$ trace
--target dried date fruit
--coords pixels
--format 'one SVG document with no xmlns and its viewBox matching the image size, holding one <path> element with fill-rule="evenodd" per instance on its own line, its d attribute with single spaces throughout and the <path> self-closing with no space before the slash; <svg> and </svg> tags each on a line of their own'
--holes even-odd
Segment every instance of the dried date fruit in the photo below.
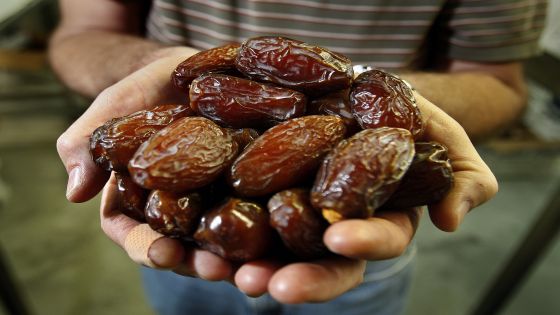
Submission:
<svg viewBox="0 0 560 315">
<path fill-rule="evenodd" d="M 312 96 L 322 95 L 332 91 L 349 88 L 353 77 L 353 70 L 350 59 L 342 55 L 317 46 L 310 45 L 300 41 L 282 37 L 265 36 L 248 39 L 241 45 L 236 62 L 236 66 L 239 71 L 254 80 L 266 82 L 270 82 L 296 90 Z"/>
<path fill-rule="evenodd" d="M 229 133 L 208 119 L 201 117 L 185 117 L 162 129 L 141 145 L 129 163 L 129 171 L 134 181 L 141 186 L 148 189 L 157 189 L 178 192 L 196 189 L 209 184 L 221 174 L 231 163 L 238 153 L 238 146 Z"/>
<path fill-rule="evenodd" d="M 453 185 L 454 180 L 452 167 L 447 154 L 447 148 L 441 144 L 434 142 L 416 142 L 415 147 L 416 154 L 408 170 L 404 176 L 395 192 L 383 206 L 383 208 L 392 209 L 399 209 L 432 204 L 436 203 L 443 199 Z"/>
<path fill-rule="evenodd" d="M 153 230 L 170 237 L 187 239 L 191 238 L 199 223 L 203 210 L 201 196 L 197 192 L 183 193 L 175 193 L 158 190 L 154 190 L 150 194 L 147 201 L 145 211 L 146 221 Z"/>
<path fill-rule="evenodd" d="M 155 133 L 179 118 L 195 115 L 190 106 L 178 105 L 162 105 L 149 110 L 142 110 L 126 116 L 110 120 L 100 127 L 95 130 L 90 138 L 90 153 L 94 162 L 105 170 L 126 171 L 128 163 L 131 158 L 140 145 Z"/>
<path fill-rule="evenodd" d="M 257 139 L 260 135 L 258 131 L 254 129 L 250 128 L 242 128 L 238 129 L 227 129 L 228 131 L 236 142 L 237 142 L 239 147 L 241 151 Z"/>
<path fill-rule="evenodd" d="M 208 74 L 197 78 L 192 82 L 190 90 L 190 102 L 191 108 L 203 116 L 221 125 L 235 128 L 254 127 L 269 127 L 278 123 L 295 117 L 302 116 L 305 112 L 307 99 L 303 94 L 286 88 L 274 86 L 236 77 L 218 74 Z"/>
<path fill-rule="evenodd" d="M 347 134 L 349 137 L 362 129 L 353 115 L 351 110 L 349 96 L 349 92 L 348 88 L 343 90 L 337 91 L 315 99 L 310 102 L 308 106 L 308 113 L 312 114 L 333 115 L 341 117 L 347 129 Z"/>
<path fill-rule="evenodd" d="M 173 85 L 177 87 L 180 91 L 188 92 L 191 82 L 197 77 L 203 74 L 211 72 L 216 73 L 222 73 L 231 74 L 236 72 L 235 61 L 240 45 L 238 44 L 226 44 L 228 45 L 221 46 L 200 52 L 188 58 L 179 64 L 173 72 L 171 78 Z"/>
<path fill-rule="evenodd" d="M 316 259 L 327 255 L 329 252 L 323 242 L 323 236 L 324 232 L 328 226 L 328 222 L 324 220 L 321 216 L 312 206 L 309 199 L 309 190 L 300 188 L 294 188 L 277 193 L 268 201 L 268 207 L 270 214 L 270 223 L 272 227 L 276 229 L 286 247 L 300 258 L 305 259 Z"/>
<path fill-rule="evenodd" d="M 315 172 L 325 154 L 344 138 L 345 128 L 341 118 L 334 116 L 322 116 L 316 115 L 302 117 L 293 119 L 276 126 L 266 131 L 240 154 L 231 167 L 230 178 L 233 187 L 242 196 L 262 196 L 292 187 L 305 180 Z"/>
<path fill-rule="evenodd" d="M 149 191 L 142 188 L 134 183 L 128 174 L 120 173 L 114 173 L 117 181 L 117 199 L 118 209 L 127 216 L 139 222 L 145 222 L 144 210 Z"/>
<path fill-rule="evenodd" d="M 417 106 L 411 89 L 404 81 L 392 74 L 379 70 L 369 70 L 359 75 L 353 82 L 350 95 L 350 103 L 352 112 L 356 119 L 363 129 L 385 127 L 403 128 L 409 130 L 415 139 L 419 137 L 423 130 L 423 126 L 420 112 Z"/>
<path fill-rule="evenodd" d="M 271 247 L 273 243 L 273 234 L 274 230 L 269 226 L 269 215 L 267 211 L 257 203 L 234 198 L 231 198 L 224 204 L 210 211 L 203 216 L 194 237 L 199 246 L 204 249 L 212 252 L 226 259 L 234 261 L 249 261 L 262 257 Z"/>
<path fill-rule="evenodd" d="M 383 127 L 376 129 L 367 129 L 360 132 L 338 144 L 324 160 L 318 173 L 311 194 L 311 202 L 314 207 L 321 210 L 324 217 L 331 223 L 344 219 L 353 218 L 366 218 L 372 216 L 375 210 L 388 199 L 394 191 L 413 159 L 414 153 L 414 143 L 410 132 L 404 129 Z"/>
</svg>

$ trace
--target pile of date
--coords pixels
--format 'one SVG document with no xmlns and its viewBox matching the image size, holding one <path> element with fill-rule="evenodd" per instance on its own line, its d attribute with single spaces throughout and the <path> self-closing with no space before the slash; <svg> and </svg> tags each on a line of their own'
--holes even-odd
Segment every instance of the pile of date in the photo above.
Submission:
<svg viewBox="0 0 560 315">
<path fill-rule="evenodd" d="M 187 94 L 185 105 L 162 105 L 111 120 L 95 130 L 90 139 L 90 151 L 96 164 L 106 170 L 115 172 L 118 184 L 118 203 L 121 212 L 141 222 L 147 222 L 152 229 L 169 237 L 183 240 L 187 246 L 197 246 L 234 262 L 242 262 L 272 256 L 295 260 L 307 260 L 332 255 L 323 243 L 323 234 L 328 225 L 346 219 L 371 217 L 376 211 L 389 211 L 434 203 L 442 199 L 454 183 L 446 148 L 438 143 L 417 141 L 423 130 L 421 115 L 409 86 L 395 75 L 379 70 L 365 71 L 355 78 L 351 61 L 347 57 L 326 49 L 283 37 L 256 37 L 239 44 L 231 44 L 200 52 L 180 63 L 171 75 L 172 84 Z"/>
</svg>

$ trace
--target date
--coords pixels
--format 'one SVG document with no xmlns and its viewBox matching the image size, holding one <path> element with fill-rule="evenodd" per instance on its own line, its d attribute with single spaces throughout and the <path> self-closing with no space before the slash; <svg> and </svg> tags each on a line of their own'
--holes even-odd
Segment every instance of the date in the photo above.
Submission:
<svg viewBox="0 0 560 315">
<path fill-rule="evenodd" d="M 239 50 L 240 44 L 228 44 L 200 52 L 188 58 L 184 61 L 180 63 L 172 73 L 171 78 L 173 85 L 183 92 L 188 93 L 191 82 L 199 76 L 210 72 L 215 73 L 222 73 L 229 74 L 236 73 L 235 60 Z"/>
<path fill-rule="evenodd" d="M 258 131 L 254 129 L 250 128 L 231 129 L 227 128 L 228 132 L 230 133 L 232 137 L 237 143 L 241 151 L 246 148 L 246 147 L 257 139 L 260 135 Z"/>
<path fill-rule="evenodd" d="M 394 191 L 413 159 L 415 151 L 412 136 L 408 130 L 397 128 L 382 127 L 377 129 L 366 129 L 343 141 L 325 158 L 317 175 L 311 194 L 311 202 L 314 207 L 322 210 L 323 217 L 331 223 L 344 219 L 355 218 L 366 218 L 372 216 L 375 210 L 387 200 Z"/>
<path fill-rule="evenodd" d="M 308 113 L 312 114 L 329 115 L 333 115 L 341 117 L 347 129 L 347 135 L 350 136 L 361 130 L 360 126 L 352 113 L 349 97 L 349 89 L 345 89 L 343 90 L 337 91 L 315 99 L 310 102 L 308 108 Z"/>
<path fill-rule="evenodd" d="M 127 216 L 139 222 L 146 222 L 144 210 L 149 192 L 134 183 L 128 174 L 124 173 L 114 173 L 117 181 L 117 199 L 118 209 Z"/>
<path fill-rule="evenodd" d="M 141 186 L 147 189 L 155 189 L 178 192 L 196 189 L 209 184 L 217 178 L 231 163 L 238 153 L 238 145 L 228 132 L 206 118 L 200 117 L 185 117 L 162 129 L 141 145 L 129 163 L 129 171 L 134 181 Z"/>
<path fill-rule="evenodd" d="M 269 127 L 278 123 L 295 117 L 302 116 L 305 112 L 307 100 L 304 94 L 286 88 L 274 86 L 236 77 L 218 74 L 207 74 L 196 79 L 191 83 L 190 94 L 190 104 L 192 109 L 201 115 L 221 125 L 236 128 L 253 127 L 251 128 Z"/>
<path fill-rule="evenodd" d="M 447 149 L 444 145 L 434 142 L 416 142 L 415 147 L 416 154 L 410 166 L 395 192 L 383 206 L 383 208 L 392 209 L 400 209 L 433 204 L 437 203 L 445 197 L 453 185 L 454 179 L 452 167 L 447 154 Z"/>
<path fill-rule="evenodd" d="M 408 129 L 416 140 L 423 132 L 423 125 L 420 112 L 416 104 L 412 91 L 404 81 L 389 73 L 379 70 L 369 70 L 359 75 L 353 83 L 350 94 L 350 104 L 353 115 L 363 129 L 385 127 L 391 127 Z"/>
<path fill-rule="evenodd" d="M 162 105 L 149 110 L 142 110 L 126 116 L 110 120 L 95 130 L 90 137 L 90 153 L 94 162 L 103 169 L 110 171 L 126 172 L 128 163 L 140 145 L 158 131 L 180 118 L 195 115 L 189 106 L 179 105 Z"/>
<path fill-rule="evenodd" d="M 199 223 L 203 210 L 201 196 L 197 192 L 185 193 L 181 194 L 157 190 L 153 190 L 149 195 L 145 210 L 146 221 L 152 229 L 164 235 L 174 238 L 191 239 Z"/>
<path fill-rule="evenodd" d="M 309 190 L 300 188 L 293 188 L 275 194 L 268 202 L 268 207 L 270 214 L 270 225 L 277 231 L 286 247 L 301 259 L 317 259 L 326 256 L 329 252 L 323 242 L 323 236 L 324 232 L 328 226 L 328 222 L 323 219 L 317 210 L 314 209 L 310 203 Z"/>
<path fill-rule="evenodd" d="M 353 69 L 349 58 L 321 47 L 311 45 L 300 41 L 282 37 L 265 36 L 253 38 L 246 41 L 241 45 L 236 62 L 237 70 L 256 81 L 270 82 L 314 96 L 322 95 L 332 91 L 343 89 L 350 87 L 353 76 Z"/>
<path fill-rule="evenodd" d="M 341 118 L 334 116 L 324 116 L 316 115 L 302 117 L 293 119 L 276 126 L 266 131 L 240 154 L 231 167 L 230 181 L 235 190 L 242 196 L 263 196 L 292 187 L 306 180 L 316 171 L 322 159 L 337 143 L 343 139 L 345 132 L 345 127 Z"/>
<path fill-rule="evenodd" d="M 257 203 L 252 202 L 235 198 L 231 198 L 224 204 L 210 211 L 203 216 L 194 237 L 199 246 L 204 249 L 212 252 L 228 260 L 241 262 L 254 260 L 265 255 L 272 246 L 274 242 L 273 234 L 274 230 L 269 226 L 269 215 L 267 211 Z"/>
</svg>

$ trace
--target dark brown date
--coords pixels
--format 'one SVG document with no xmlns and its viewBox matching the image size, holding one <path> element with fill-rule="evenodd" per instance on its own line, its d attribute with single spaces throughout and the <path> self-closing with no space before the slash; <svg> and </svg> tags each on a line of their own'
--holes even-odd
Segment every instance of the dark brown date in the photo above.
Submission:
<svg viewBox="0 0 560 315">
<path fill-rule="evenodd" d="M 110 120 L 93 132 L 90 138 L 90 153 L 95 163 L 104 169 L 109 171 L 113 170 L 122 172 L 127 170 L 128 163 L 131 158 L 140 145 L 155 133 L 179 118 L 195 115 L 189 106 L 179 105 L 162 105 L 149 110 L 142 110 L 126 116 Z"/>
<path fill-rule="evenodd" d="M 187 239 L 191 238 L 198 225 L 203 210 L 201 196 L 196 192 L 180 194 L 158 190 L 154 190 L 150 194 L 147 201 L 145 211 L 146 220 L 152 229 L 160 233 L 170 237 Z"/>
<path fill-rule="evenodd" d="M 443 199 L 452 187 L 454 180 L 452 167 L 449 159 L 447 155 L 447 148 L 439 143 L 431 142 L 417 142 L 415 145 L 416 154 L 409 168 L 395 192 L 383 206 L 383 208 L 390 209 L 399 209 L 432 204 L 436 203 Z"/>
<path fill-rule="evenodd" d="M 312 189 L 311 200 L 314 207 L 322 210 L 323 217 L 332 223 L 343 219 L 354 218 L 366 218 L 372 216 L 375 210 L 388 199 L 394 191 L 413 159 L 414 153 L 414 143 L 410 132 L 404 129 L 383 127 L 376 129 L 366 129 L 343 141 L 325 158 L 318 173 Z"/>
<path fill-rule="evenodd" d="M 329 92 L 350 87 L 353 76 L 353 70 L 350 59 L 342 55 L 317 46 L 310 45 L 300 41 L 281 37 L 266 36 L 249 39 L 242 44 L 236 60 L 236 66 L 239 71 L 254 80 L 274 83 L 283 86 L 299 91 L 311 96 L 323 95 Z"/>
<path fill-rule="evenodd" d="M 239 199 L 231 198 L 224 204 L 212 210 L 204 215 L 196 232 L 194 238 L 201 248 L 212 252 L 226 259 L 234 261 L 248 261 L 256 259 L 263 256 L 271 248 L 274 239 L 273 234 L 274 230 L 269 225 L 269 213 L 259 205 L 253 202 L 246 201 Z"/>
<path fill-rule="evenodd" d="M 203 74 L 211 72 L 218 73 L 225 73 L 230 74 L 236 72 L 235 61 L 240 45 L 238 44 L 230 44 L 199 52 L 179 64 L 173 72 L 171 76 L 171 80 L 176 87 L 183 92 L 188 93 L 191 82 L 197 77 Z"/>
<path fill-rule="evenodd" d="M 117 181 L 117 198 L 118 208 L 122 213 L 131 218 L 140 222 L 145 222 L 144 210 L 149 191 L 142 188 L 133 182 L 128 174 L 114 173 Z"/>
<path fill-rule="evenodd" d="M 324 232 L 328 226 L 328 222 L 324 220 L 318 212 L 312 206 L 309 199 L 309 190 L 298 188 L 283 191 L 276 194 L 272 197 L 268 203 L 268 208 L 270 212 L 270 223 L 272 227 L 276 229 L 286 247 L 300 258 L 305 259 L 316 259 L 327 255 L 329 252 L 323 242 L 323 236 Z"/>
<path fill-rule="evenodd" d="M 343 90 L 337 91 L 315 99 L 310 102 L 308 108 L 308 113 L 312 114 L 333 115 L 341 117 L 347 129 L 347 134 L 349 137 L 362 129 L 353 115 L 351 110 L 349 96 L 349 92 L 348 88 Z"/>
<path fill-rule="evenodd" d="M 297 118 L 285 122 L 266 131 L 240 154 L 231 167 L 230 179 L 233 187 L 240 194 L 244 196 L 262 196 L 292 187 L 304 181 L 316 171 L 324 155 L 343 139 L 345 128 L 341 118 L 334 116 L 321 116 L 317 115 Z"/>
<path fill-rule="evenodd" d="M 238 146 L 229 133 L 208 119 L 201 117 L 185 117 L 161 130 L 140 146 L 129 164 L 129 171 L 134 181 L 141 186 L 148 189 L 157 189 L 178 192 L 196 189 L 209 184 L 221 174 L 231 163 L 238 153 Z"/>
<path fill-rule="evenodd" d="M 238 129 L 227 129 L 228 131 L 236 142 L 237 142 L 239 147 L 241 151 L 257 139 L 260 135 L 258 131 L 254 129 L 248 128 L 242 128 Z"/>
<path fill-rule="evenodd" d="M 231 76 L 216 74 L 207 74 L 196 79 L 192 82 L 190 90 L 190 102 L 191 108 L 203 116 L 208 118 L 221 125 L 235 128 L 254 127 L 269 127 L 278 123 L 295 117 L 302 116 L 305 112 L 307 99 L 303 94 L 286 88 L 274 86 Z"/>
<path fill-rule="evenodd" d="M 416 140 L 423 132 L 423 126 L 420 112 L 416 104 L 412 91 L 404 81 L 389 73 L 379 70 L 369 70 L 359 75 L 353 83 L 350 95 L 350 102 L 352 112 L 363 129 L 385 127 L 391 127 L 408 129 Z"/>
</svg>

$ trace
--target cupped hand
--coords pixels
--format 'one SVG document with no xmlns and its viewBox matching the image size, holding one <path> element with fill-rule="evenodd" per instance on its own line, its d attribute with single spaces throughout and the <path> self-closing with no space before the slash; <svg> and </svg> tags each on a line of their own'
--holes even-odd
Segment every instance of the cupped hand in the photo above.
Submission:
<svg viewBox="0 0 560 315">
<path fill-rule="evenodd" d="M 406 210 L 377 212 L 375 216 L 366 220 L 347 220 L 338 222 L 330 226 L 324 234 L 324 242 L 331 251 L 343 257 L 287 265 L 283 266 L 260 261 L 245 264 L 236 272 L 235 279 L 237 286 L 248 294 L 256 295 L 268 292 L 279 301 L 290 303 L 313 302 L 327 301 L 336 297 L 361 283 L 366 260 L 378 260 L 396 257 L 402 254 L 414 236 L 422 211 L 420 207 Z M 447 146 L 454 173 L 454 186 L 443 200 L 429 207 L 430 216 L 434 224 L 443 231 L 453 231 L 458 228 L 468 211 L 492 198 L 497 193 L 498 187 L 495 177 L 479 155 L 461 125 L 436 106 L 416 93 L 418 105 L 422 113 L 425 129 L 422 140 L 439 142 Z"/>
<path fill-rule="evenodd" d="M 287 264 L 281 261 L 261 260 L 238 265 L 234 265 L 209 252 L 185 246 L 178 241 L 152 233 L 144 242 L 130 247 L 131 231 L 141 231 L 139 223 L 119 213 L 114 207 L 115 181 L 113 177 L 107 182 L 108 174 L 97 167 L 91 160 L 88 150 L 89 137 L 92 131 L 109 119 L 161 104 L 183 102 L 185 96 L 175 92 L 169 84 L 169 73 L 181 60 L 174 57 L 159 59 L 102 92 L 87 111 L 60 137 L 56 147 L 69 174 L 67 197 L 70 201 L 81 202 L 92 198 L 104 186 L 101 210 L 101 224 L 105 233 L 132 256 L 145 258 L 135 261 L 154 267 L 172 270 L 182 275 L 195 276 L 210 280 L 229 280 L 248 295 L 257 296 L 268 292 L 278 301 L 288 303 L 319 302 L 333 299 L 361 283 L 367 260 L 376 260 L 392 258 L 400 255 L 407 247 L 414 235 L 421 213 L 420 208 L 378 213 L 368 220 L 347 220 L 331 225 L 324 234 L 324 242 L 331 251 L 342 256 L 313 261 Z M 426 127 L 423 140 L 433 140 L 445 144 L 449 149 L 449 155 L 454 169 L 455 185 L 446 198 L 436 205 L 429 206 L 430 215 L 435 225 L 446 232 L 455 230 L 469 210 L 491 198 L 497 191 L 496 180 L 478 154 L 461 126 L 441 110 L 417 94 L 418 101 Z M 131 252 L 144 251 L 139 257 Z"/>
</svg>

